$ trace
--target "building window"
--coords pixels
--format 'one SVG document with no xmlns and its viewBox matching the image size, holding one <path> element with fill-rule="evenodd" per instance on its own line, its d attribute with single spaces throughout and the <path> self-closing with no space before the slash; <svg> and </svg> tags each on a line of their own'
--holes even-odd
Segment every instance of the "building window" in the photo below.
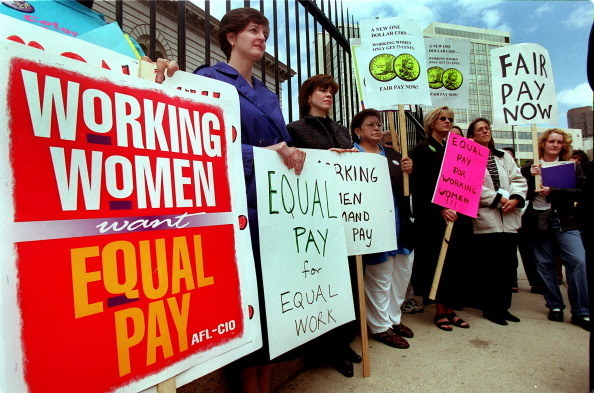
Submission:
<svg viewBox="0 0 594 393">
<path fill-rule="evenodd" d="M 158 41 L 157 41 L 155 46 L 156 50 L 154 54 L 149 53 L 150 43 L 150 36 L 146 35 L 141 35 L 137 40 L 137 41 L 141 48 L 148 57 L 155 60 L 159 58 L 164 58 L 164 59 L 168 58 L 166 51 L 163 45 Z"/>
</svg>

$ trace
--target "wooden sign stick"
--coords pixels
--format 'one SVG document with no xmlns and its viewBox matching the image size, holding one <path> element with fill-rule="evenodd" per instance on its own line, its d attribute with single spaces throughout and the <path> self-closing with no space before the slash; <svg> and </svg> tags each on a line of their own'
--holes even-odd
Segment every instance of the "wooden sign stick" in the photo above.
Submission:
<svg viewBox="0 0 594 393">
<path fill-rule="evenodd" d="M 453 228 L 454 222 L 448 221 L 445 231 L 444 237 L 442 242 L 442 246 L 440 252 L 433 281 L 428 299 L 435 300 L 436 294 L 439 284 L 448 247 L 451 234 Z"/>
<path fill-rule="evenodd" d="M 540 163 L 539 150 L 538 142 L 537 125 L 535 124 L 531 124 L 531 131 L 533 151 L 533 156 L 534 164 L 537 165 Z M 541 175 L 535 175 L 535 190 L 540 190 L 541 188 L 542 180 Z"/>
<path fill-rule="evenodd" d="M 389 111 L 387 112 L 388 116 L 389 130 L 390 132 L 393 145 L 392 145 L 394 149 L 398 150 L 399 146 L 399 142 L 398 137 L 396 130 L 394 115 L 395 117 L 395 111 Z"/>
<path fill-rule="evenodd" d="M 138 78 L 147 80 L 154 81 L 155 77 L 155 73 L 156 65 L 145 61 L 139 61 Z M 173 377 L 160 383 L 156 385 L 157 393 L 176 393 L 175 377 Z"/>
<path fill-rule="evenodd" d="M 156 385 L 157 391 L 157 393 L 176 393 L 176 390 L 175 377 L 174 377 L 160 383 Z"/>
<path fill-rule="evenodd" d="M 407 133 L 406 132 L 406 116 L 404 108 L 404 105 L 399 105 L 398 108 L 399 119 L 400 141 L 401 150 L 402 158 L 408 157 Z M 410 196 L 409 187 L 409 173 L 403 173 L 403 190 L 404 196 Z"/>
<path fill-rule="evenodd" d="M 366 378 L 370 376 L 369 352 L 368 351 L 369 348 L 366 321 L 366 310 L 364 286 L 362 255 L 356 255 L 357 283 L 358 281 L 358 294 L 359 312 L 361 336 L 361 341 L 362 365 L 363 377 Z"/>
</svg>

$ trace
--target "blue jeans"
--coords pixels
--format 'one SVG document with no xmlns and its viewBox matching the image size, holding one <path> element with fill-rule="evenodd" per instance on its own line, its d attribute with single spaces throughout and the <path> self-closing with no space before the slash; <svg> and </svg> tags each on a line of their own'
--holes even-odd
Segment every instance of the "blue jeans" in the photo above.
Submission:
<svg viewBox="0 0 594 393">
<path fill-rule="evenodd" d="M 571 313 L 576 316 L 589 315 L 588 290 L 585 259 L 585 252 L 579 230 L 560 231 L 558 218 L 553 218 L 547 230 L 538 232 L 533 245 L 537 270 L 544 283 L 544 296 L 547 308 L 565 308 L 558 283 L 553 252 L 553 246 L 558 250 L 562 263 L 565 267 L 569 301 L 571 305 Z"/>
</svg>

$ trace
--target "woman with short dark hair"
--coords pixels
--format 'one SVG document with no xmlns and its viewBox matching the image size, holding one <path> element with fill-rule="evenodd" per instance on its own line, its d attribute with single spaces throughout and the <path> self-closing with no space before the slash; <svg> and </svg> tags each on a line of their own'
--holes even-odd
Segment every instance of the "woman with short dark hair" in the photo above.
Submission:
<svg viewBox="0 0 594 393">
<path fill-rule="evenodd" d="M 242 153 L 247 195 L 247 202 L 253 251 L 255 260 L 260 302 L 259 308 L 264 344 L 263 348 L 241 359 L 238 363 L 242 366 L 241 377 L 243 391 L 251 393 L 268 393 L 271 368 L 268 358 L 268 349 L 261 274 L 256 197 L 256 190 L 253 163 L 253 147 L 266 148 L 278 152 L 288 169 L 294 169 L 297 175 L 301 172 L 305 159 L 305 152 L 288 146 L 291 142 L 276 94 L 267 89 L 265 85 L 252 75 L 254 64 L 264 56 L 269 30 L 268 19 L 256 9 L 245 7 L 229 11 L 221 20 L 219 34 L 219 43 L 227 58 L 227 63 L 220 62 L 211 67 L 200 67 L 195 73 L 231 84 L 238 90 L 240 108 Z"/>
<path fill-rule="evenodd" d="M 345 151 L 350 151 L 352 147 L 352 142 L 347 128 L 330 118 L 329 113 L 333 105 L 335 95 L 338 91 L 338 86 L 331 75 L 319 74 L 308 78 L 300 87 L 298 96 L 300 119 L 287 125 L 289 133 L 296 147 L 303 148 Z M 354 376 L 353 362 L 358 363 L 362 361 L 361 357 L 352 350 L 350 346 L 356 335 L 356 324 L 350 323 L 338 327 L 324 334 L 317 339 L 306 345 L 306 349 L 325 358 L 342 374 L 347 377 Z M 355 277 L 355 267 L 350 265 L 351 277 Z M 357 288 L 356 279 L 353 288 Z"/>
<path fill-rule="evenodd" d="M 363 261 L 366 265 L 364 276 L 365 290 L 367 309 L 367 325 L 374 339 L 391 347 L 405 349 L 410 346 L 406 339 L 414 336 L 413 331 L 402 323 L 402 312 L 401 307 L 405 299 L 412 270 L 413 258 L 412 223 L 411 219 L 409 199 L 403 195 L 403 173 L 411 174 L 413 163 L 409 157 L 403 158 L 401 154 L 389 147 L 380 145 L 383 139 L 381 117 L 380 113 L 373 109 L 365 109 L 354 116 L 351 125 L 352 136 L 355 141 L 355 147 L 362 152 L 382 155 L 386 157 L 389 171 L 393 197 L 396 228 L 397 250 L 363 255 Z"/>
</svg>

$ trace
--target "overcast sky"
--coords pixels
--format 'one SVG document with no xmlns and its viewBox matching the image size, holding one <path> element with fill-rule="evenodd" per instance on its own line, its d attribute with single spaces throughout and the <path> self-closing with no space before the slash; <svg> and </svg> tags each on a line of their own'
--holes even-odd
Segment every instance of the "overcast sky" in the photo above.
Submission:
<svg viewBox="0 0 594 393">
<path fill-rule="evenodd" d="M 563 1 L 461 0 L 343 0 L 343 4 L 355 18 L 356 22 L 377 17 L 403 17 L 420 21 L 423 28 L 433 21 L 506 31 L 511 34 L 511 44 L 526 43 L 536 43 L 548 49 L 552 64 L 559 107 L 559 118 L 560 126 L 566 127 L 566 110 L 576 107 L 592 105 L 592 91 L 587 83 L 586 62 L 589 32 L 593 21 L 593 2 L 588 0 L 578 1 Z M 225 0 L 215 0 L 210 2 L 212 15 L 220 19 L 225 13 Z M 231 2 L 232 9 L 243 6 L 243 0 Z M 252 1 L 252 6 L 259 9 L 259 1 Z M 198 0 L 194 3 L 200 6 L 205 2 Z M 280 14 L 284 9 L 282 5 L 278 4 Z M 273 1 L 267 0 L 267 8 Z M 289 3 L 293 7 L 293 0 Z M 316 2 L 320 8 L 320 1 Z"/>
</svg>

